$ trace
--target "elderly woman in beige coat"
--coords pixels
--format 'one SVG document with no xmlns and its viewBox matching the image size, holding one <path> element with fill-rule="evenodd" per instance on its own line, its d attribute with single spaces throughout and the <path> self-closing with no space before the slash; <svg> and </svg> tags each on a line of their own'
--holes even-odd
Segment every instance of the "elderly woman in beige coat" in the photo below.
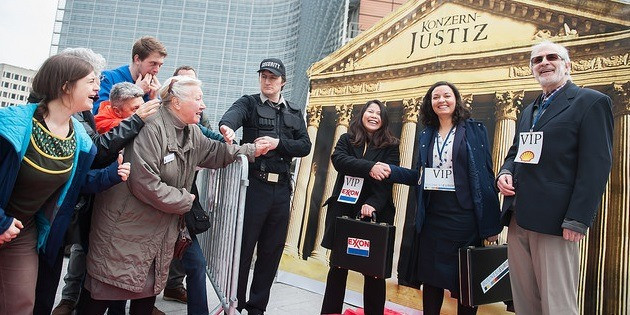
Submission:
<svg viewBox="0 0 630 315">
<path fill-rule="evenodd" d="M 86 297 L 78 307 L 81 314 L 103 314 L 111 300 L 131 300 L 130 314 L 150 314 L 157 296 L 164 288 L 178 233 L 179 216 L 191 209 L 194 196 L 190 192 L 196 167 L 221 168 L 233 162 L 238 154 L 245 154 L 251 161 L 267 150 L 265 143 L 238 145 L 229 145 L 206 138 L 196 125 L 205 106 L 202 99 L 201 82 L 189 77 L 178 76 L 168 79 L 159 91 L 163 104 L 159 111 L 146 124 L 132 144 L 126 147 L 124 154 L 125 161 L 131 162 L 131 175 L 126 183 L 115 186 L 96 197 L 92 219 L 87 267 L 88 275 L 85 282 Z"/>
</svg>

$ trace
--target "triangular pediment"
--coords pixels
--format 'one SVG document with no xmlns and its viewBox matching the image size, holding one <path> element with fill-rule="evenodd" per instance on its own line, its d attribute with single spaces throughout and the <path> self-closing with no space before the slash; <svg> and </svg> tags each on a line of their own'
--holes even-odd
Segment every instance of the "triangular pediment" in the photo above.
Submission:
<svg viewBox="0 0 630 315">
<path fill-rule="evenodd" d="M 474 54 L 519 48 L 528 48 L 533 43 L 542 39 L 561 40 L 572 38 L 583 38 L 600 34 L 622 32 L 630 30 L 630 4 L 617 1 L 576 1 L 564 0 L 558 1 L 458 0 L 444 1 L 428 0 L 411 0 L 390 15 L 326 58 L 314 64 L 308 71 L 311 78 L 322 76 L 326 77 L 356 73 L 368 73 L 374 70 L 393 69 L 441 60 L 469 58 Z"/>
</svg>

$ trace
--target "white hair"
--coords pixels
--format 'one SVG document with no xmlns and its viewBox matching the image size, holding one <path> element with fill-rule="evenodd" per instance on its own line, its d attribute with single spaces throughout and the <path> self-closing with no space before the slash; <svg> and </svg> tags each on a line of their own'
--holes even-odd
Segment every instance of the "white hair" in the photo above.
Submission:
<svg viewBox="0 0 630 315">
<path fill-rule="evenodd" d="M 547 40 L 545 40 L 533 46 L 531 52 L 530 56 L 530 60 L 532 59 L 537 52 L 544 48 L 551 48 L 562 58 L 565 63 L 571 63 L 568 51 L 565 47 L 557 43 L 552 42 Z M 570 74 L 571 70 L 570 66 L 567 66 L 567 72 L 564 74 L 571 80 Z M 533 68 L 533 66 L 530 61 L 530 68 Z"/>
<path fill-rule="evenodd" d="M 180 99 L 190 98 L 191 89 L 189 88 L 196 86 L 201 86 L 201 81 L 197 79 L 187 76 L 183 76 L 175 76 L 167 79 L 160 89 L 159 92 L 160 97 L 164 105 L 169 106 L 172 101 L 172 97 L 176 97 Z"/>
<path fill-rule="evenodd" d="M 84 60 L 91 64 L 94 69 L 95 75 L 99 76 L 106 66 L 106 61 L 104 57 L 100 54 L 96 53 L 91 49 L 82 47 L 76 48 L 67 48 L 63 50 L 60 54 L 65 54 L 75 56 Z"/>
</svg>

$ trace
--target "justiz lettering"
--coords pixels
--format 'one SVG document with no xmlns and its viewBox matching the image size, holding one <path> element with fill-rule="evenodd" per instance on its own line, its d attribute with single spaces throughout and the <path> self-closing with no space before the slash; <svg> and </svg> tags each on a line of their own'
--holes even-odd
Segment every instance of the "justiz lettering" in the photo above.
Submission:
<svg viewBox="0 0 630 315">
<path fill-rule="evenodd" d="M 431 46 L 438 46 L 445 43 L 449 44 L 458 43 L 465 43 L 471 41 L 478 41 L 485 40 L 489 37 L 486 32 L 487 23 L 475 25 L 472 28 L 468 27 L 457 27 L 444 30 L 439 30 L 421 34 L 417 37 L 417 32 L 412 32 L 411 50 L 407 58 L 408 58 L 414 53 L 416 45 L 421 49 L 425 49 Z"/>
</svg>

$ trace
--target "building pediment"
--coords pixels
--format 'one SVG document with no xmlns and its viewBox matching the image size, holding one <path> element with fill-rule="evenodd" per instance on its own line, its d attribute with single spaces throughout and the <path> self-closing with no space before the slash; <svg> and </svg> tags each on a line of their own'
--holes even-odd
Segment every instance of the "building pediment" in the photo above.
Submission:
<svg viewBox="0 0 630 315">
<path fill-rule="evenodd" d="M 456 0 L 446 1 L 412 0 L 371 28 L 326 58 L 315 64 L 309 70 L 310 79 L 335 77 L 420 66 L 432 63 L 431 67 L 440 67 L 439 61 L 474 59 L 495 51 L 519 50 L 515 58 L 527 58 L 526 52 L 534 41 L 545 39 L 560 41 L 577 38 L 590 38 L 601 34 L 625 32 L 630 28 L 630 5 L 617 1 L 588 1 L 588 6 L 582 1 L 560 1 Z"/>
</svg>

